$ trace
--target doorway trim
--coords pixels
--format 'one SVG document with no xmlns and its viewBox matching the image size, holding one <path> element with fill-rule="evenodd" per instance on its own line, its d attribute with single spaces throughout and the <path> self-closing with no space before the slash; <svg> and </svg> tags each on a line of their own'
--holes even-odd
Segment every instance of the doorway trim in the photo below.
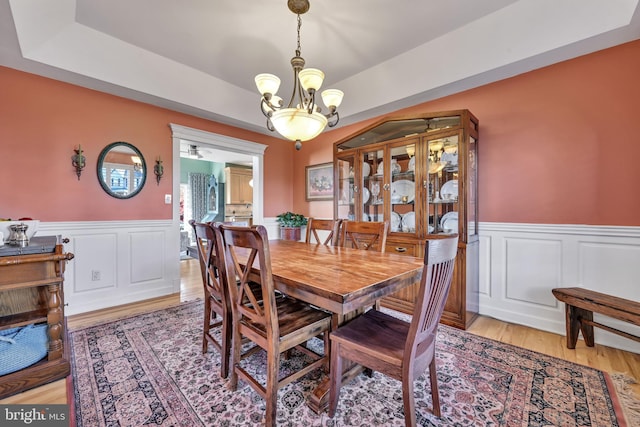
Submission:
<svg viewBox="0 0 640 427">
<path fill-rule="evenodd" d="M 263 192 L 264 152 L 268 146 L 266 145 L 209 132 L 176 124 L 170 123 L 173 141 L 173 212 L 172 216 L 174 228 L 176 232 L 176 242 L 179 247 L 179 208 L 180 186 L 180 141 L 186 141 L 206 145 L 210 148 L 252 156 L 253 176 L 253 224 L 264 224 L 264 199 Z"/>
</svg>

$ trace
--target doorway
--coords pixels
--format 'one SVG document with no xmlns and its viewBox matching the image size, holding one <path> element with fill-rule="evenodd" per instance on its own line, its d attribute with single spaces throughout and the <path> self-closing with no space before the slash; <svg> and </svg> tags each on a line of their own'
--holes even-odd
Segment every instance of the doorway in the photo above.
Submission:
<svg viewBox="0 0 640 427">
<path fill-rule="evenodd" d="M 212 133 L 175 124 L 170 124 L 173 140 L 173 193 L 172 197 L 173 215 L 173 227 L 175 234 L 176 253 L 180 253 L 181 197 L 181 151 L 193 155 L 192 145 L 200 148 L 195 156 L 201 159 L 214 159 L 222 163 L 239 163 L 252 168 L 252 186 L 253 190 L 252 213 L 254 224 L 262 224 L 264 220 L 263 197 L 263 163 L 264 151 L 267 147 L 266 145 Z"/>
</svg>

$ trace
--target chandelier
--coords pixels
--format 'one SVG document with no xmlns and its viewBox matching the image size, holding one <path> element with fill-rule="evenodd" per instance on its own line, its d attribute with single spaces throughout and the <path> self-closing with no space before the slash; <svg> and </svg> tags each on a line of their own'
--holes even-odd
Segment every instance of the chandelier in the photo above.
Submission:
<svg viewBox="0 0 640 427">
<path fill-rule="evenodd" d="M 327 126 L 332 127 L 338 123 L 339 119 L 337 108 L 340 104 L 344 95 L 342 91 L 335 89 L 328 89 L 321 92 L 322 99 L 328 110 L 328 114 L 323 114 L 321 109 L 315 102 L 316 93 L 320 88 L 324 79 L 324 73 L 318 69 L 309 68 L 304 69 L 305 61 L 301 56 L 300 38 L 301 16 L 309 10 L 309 0 L 288 0 L 288 7 L 297 17 L 297 48 L 294 56 L 291 60 L 294 76 L 294 84 L 291 97 L 286 107 L 282 98 L 276 95 L 280 85 L 280 79 L 272 74 L 260 74 L 255 77 L 257 87 L 262 96 L 260 104 L 262 113 L 267 117 L 267 130 L 276 131 L 289 140 L 296 141 L 295 148 L 300 151 L 302 141 L 308 141 L 319 135 Z"/>
</svg>

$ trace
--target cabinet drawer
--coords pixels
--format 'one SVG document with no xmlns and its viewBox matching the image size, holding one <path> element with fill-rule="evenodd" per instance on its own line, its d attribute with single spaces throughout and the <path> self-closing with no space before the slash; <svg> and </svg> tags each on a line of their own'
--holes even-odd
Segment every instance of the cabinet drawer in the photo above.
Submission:
<svg viewBox="0 0 640 427">
<path fill-rule="evenodd" d="M 399 254 L 420 257 L 424 256 L 422 250 L 422 245 L 417 243 L 405 242 L 393 242 L 387 241 L 385 249 L 386 253 L 390 253 Z"/>
</svg>

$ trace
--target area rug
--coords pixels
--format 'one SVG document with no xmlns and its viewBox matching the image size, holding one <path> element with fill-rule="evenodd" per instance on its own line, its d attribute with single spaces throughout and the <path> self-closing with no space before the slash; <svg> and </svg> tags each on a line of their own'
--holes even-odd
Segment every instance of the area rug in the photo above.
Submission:
<svg viewBox="0 0 640 427">
<path fill-rule="evenodd" d="M 71 332 L 76 425 L 88 427 L 109 426 L 261 426 L 264 413 L 264 400 L 241 380 L 236 392 L 229 391 L 224 380 L 219 377 L 220 356 L 211 345 L 207 354 L 201 354 L 202 301 L 197 301 Z M 437 364 L 442 414 L 439 419 L 432 414 L 428 374 L 418 378 L 415 387 L 418 424 L 422 426 L 561 426 L 632 427 L 624 417 L 618 396 L 609 375 L 601 371 L 473 335 L 450 327 L 441 326 L 438 333 Z M 277 420 L 279 426 L 404 426 L 401 384 L 377 372 L 371 377 L 361 375 L 342 387 L 337 415 L 331 420 L 326 413 L 316 415 L 304 402 L 325 374 L 318 370 L 279 390 Z M 261 373 L 266 360 L 264 353 L 258 352 L 243 362 L 245 368 Z M 283 372 L 298 366 L 306 356 L 296 352 L 283 363 Z M 322 341 L 311 343 L 321 348 Z"/>
</svg>

